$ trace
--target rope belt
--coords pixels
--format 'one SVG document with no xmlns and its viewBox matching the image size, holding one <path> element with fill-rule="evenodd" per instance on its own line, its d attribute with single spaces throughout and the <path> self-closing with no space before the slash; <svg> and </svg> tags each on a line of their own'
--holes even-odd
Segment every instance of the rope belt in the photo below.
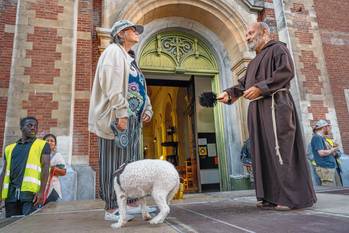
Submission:
<svg viewBox="0 0 349 233">
<path fill-rule="evenodd" d="M 272 119 L 273 129 L 275 140 L 275 148 L 276 154 L 278 157 L 280 165 L 283 165 L 283 160 L 281 156 L 279 142 L 278 143 L 277 128 L 276 122 L 275 107 L 275 97 L 274 99 L 275 94 L 281 91 L 288 91 L 288 89 L 287 88 L 283 88 L 276 91 L 271 94 L 272 100 L 271 108 L 272 110 Z M 256 98 L 250 101 L 256 101 L 265 98 L 264 96 L 260 96 Z"/>
</svg>

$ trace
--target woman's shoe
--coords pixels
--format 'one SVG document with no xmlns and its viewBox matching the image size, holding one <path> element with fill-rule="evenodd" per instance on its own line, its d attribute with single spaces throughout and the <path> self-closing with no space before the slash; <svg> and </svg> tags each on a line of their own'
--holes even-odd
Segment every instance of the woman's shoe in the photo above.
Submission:
<svg viewBox="0 0 349 233">
<path fill-rule="evenodd" d="M 107 221 L 117 221 L 115 222 L 119 221 L 119 214 L 117 209 L 116 211 L 115 211 L 111 213 L 107 211 L 105 211 L 105 214 L 104 219 Z M 135 217 L 132 215 L 126 214 L 126 217 L 127 221 L 130 221 L 134 219 Z"/>
<path fill-rule="evenodd" d="M 132 215 L 137 214 L 141 214 L 142 212 L 140 206 L 138 207 L 130 207 L 132 208 L 128 207 L 127 210 L 127 214 L 131 214 Z M 151 207 L 147 206 L 146 210 L 148 213 L 152 213 L 157 211 L 157 208 L 153 207 Z"/>
<path fill-rule="evenodd" d="M 287 206 L 280 205 L 276 205 L 274 208 L 274 210 L 281 211 L 287 211 L 291 210 L 291 208 Z"/>
</svg>

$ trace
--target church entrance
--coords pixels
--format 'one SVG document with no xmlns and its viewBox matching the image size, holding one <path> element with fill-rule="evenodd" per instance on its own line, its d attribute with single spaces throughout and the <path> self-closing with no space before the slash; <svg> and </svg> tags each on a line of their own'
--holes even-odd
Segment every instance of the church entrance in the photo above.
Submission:
<svg viewBox="0 0 349 233">
<path fill-rule="evenodd" d="M 211 89 L 211 77 L 201 77 L 181 75 L 146 75 L 149 94 L 153 108 L 154 114 L 152 122 L 144 125 L 143 132 L 143 144 L 144 158 L 155 159 L 162 159 L 171 162 L 176 168 L 180 174 L 181 182 L 184 184 L 185 192 L 216 191 L 220 191 L 220 182 L 218 164 L 218 158 L 216 144 L 216 138 L 214 124 L 214 114 L 212 109 L 204 109 L 197 104 L 198 96 L 202 91 Z"/>
<path fill-rule="evenodd" d="M 173 31 L 166 31 L 152 34 L 139 50 L 139 65 L 145 75 L 154 112 L 152 123 L 144 125 L 143 134 L 144 143 L 143 148 L 145 158 L 154 158 L 167 160 L 174 164 L 179 172 L 187 193 L 188 192 L 216 191 L 229 189 L 228 160 L 224 142 L 224 123 L 222 119 L 222 109 L 220 104 L 213 108 L 204 108 L 199 105 L 199 95 L 204 91 L 211 91 L 218 92 L 220 87 L 218 67 L 214 55 L 207 45 L 200 39 L 185 32 Z"/>
</svg>

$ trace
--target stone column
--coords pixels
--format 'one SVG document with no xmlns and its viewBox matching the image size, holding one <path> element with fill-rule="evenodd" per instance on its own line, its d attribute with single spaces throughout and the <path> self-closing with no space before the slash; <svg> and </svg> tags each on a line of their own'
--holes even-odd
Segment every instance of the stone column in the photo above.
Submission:
<svg viewBox="0 0 349 233">
<path fill-rule="evenodd" d="M 242 167 L 239 154 L 233 157 L 232 155 L 232 175 L 230 175 L 233 190 L 243 189 L 247 189 L 251 188 L 251 183 L 247 171 L 243 170 Z M 249 137 L 247 119 L 247 113 L 249 101 L 243 98 L 239 98 L 239 100 L 235 103 L 236 107 L 237 117 L 235 120 L 235 125 L 240 125 L 240 146 L 238 152 L 239 153 L 242 147 L 244 141 Z M 245 57 L 239 60 L 235 63 L 231 69 L 233 76 L 233 85 L 238 84 L 238 80 L 244 76 L 246 72 L 248 63 L 251 61 L 251 58 Z"/>
<path fill-rule="evenodd" d="M 118 16 L 120 12 L 120 10 L 118 11 L 117 9 L 123 9 L 127 4 L 125 1 L 121 0 L 103 0 L 102 15 L 102 22 L 101 26 L 106 28 L 110 28 L 114 22 L 114 18 Z"/>
<path fill-rule="evenodd" d="M 76 26 L 74 46 L 75 44 L 75 52 L 74 56 L 75 60 L 75 66 L 74 79 L 72 87 L 73 94 L 71 108 L 71 114 L 72 154 L 71 162 L 73 170 L 75 170 L 77 175 L 77 190 L 76 199 L 94 199 L 96 194 L 95 189 L 96 185 L 95 172 L 90 166 L 90 154 L 91 144 L 95 144 L 96 138 L 91 139 L 92 135 L 88 132 L 88 120 L 90 89 L 93 82 L 94 73 L 93 60 L 93 51 L 92 32 L 94 24 L 93 21 L 93 0 L 80 0 L 76 1 L 75 10 L 76 14 L 75 23 Z"/>
<path fill-rule="evenodd" d="M 99 44 L 98 49 L 100 53 L 102 53 L 106 47 L 110 44 L 111 38 L 110 33 L 110 29 L 106 28 L 96 28 L 98 40 L 99 40 Z"/>
</svg>

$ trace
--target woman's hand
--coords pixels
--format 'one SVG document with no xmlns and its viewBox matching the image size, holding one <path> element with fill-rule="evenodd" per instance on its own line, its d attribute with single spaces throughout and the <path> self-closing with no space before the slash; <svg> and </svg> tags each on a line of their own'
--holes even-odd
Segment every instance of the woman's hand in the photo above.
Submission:
<svg viewBox="0 0 349 233">
<path fill-rule="evenodd" d="M 116 126 L 118 130 L 123 131 L 126 129 L 127 129 L 128 125 L 128 118 L 126 117 L 122 118 L 120 118 L 119 117 L 118 122 Z"/>
<path fill-rule="evenodd" d="M 142 117 L 142 121 L 148 123 L 146 122 L 150 122 L 151 118 L 150 116 L 145 113 L 143 113 Z"/>
</svg>

